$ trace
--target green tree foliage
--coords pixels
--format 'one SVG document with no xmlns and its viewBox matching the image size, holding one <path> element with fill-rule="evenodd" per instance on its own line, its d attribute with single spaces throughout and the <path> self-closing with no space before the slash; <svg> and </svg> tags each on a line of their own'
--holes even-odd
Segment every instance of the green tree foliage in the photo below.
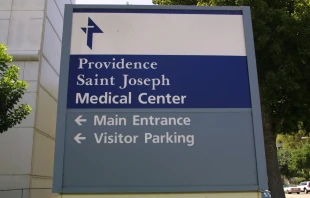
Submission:
<svg viewBox="0 0 310 198">
<path fill-rule="evenodd" d="M 296 170 L 300 177 L 301 176 L 306 178 L 309 179 L 310 163 L 310 144 L 306 144 L 301 147 L 301 148 L 293 150 L 291 156 L 290 170 Z"/>
<path fill-rule="evenodd" d="M 26 104 L 18 104 L 23 95 L 27 89 L 28 85 L 25 81 L 18 79 L 19 75 L 19 68 L 15 65 L 8 66 L 12 61 L 12 56 L 6 53 L 7 48 L 4 44 L 0 44 L 0 133 L 3 133 L 9 129 L 22 122 L 31 111 L 31 107 Z"/>
<path fill-rule="evenodd" d="M 310 165 L 310 139 L 301 139 L 307 135 L 304 131 L 300 131 L 293 135 L 286 134 L 278 136 L 277 141 L 282 143 L 282 147 L 278 151 L 278 158 L 281 174 L 285 176 L 289 179 L 293 177 L 302 177 L 306 180 L 310 179 L 309 177 Z"/>
<path fill-rule="evenodd" d="M 299 130 L 299 131 L 295 133 L 285 134 L 279 134 L 277 137 L 277 144 L 281 144 L 281 147 L 284 149 L 289 150 L 301 148 L 304 144 L 309 143 L 310 143 L 310 139 L 308 138 L 309 134 L 306 132 L 302 130 Z M 306 138 L 308 139 L 304 139 L 304 137 Z"/>
<path fill-rule="evenodd" d="M 308 154 L 310 158 L 310 150 L 307 150 L 310 144 L 309 139 L 303 139 L 304 136 L 305 138 L 308 134 L 301 130 L 295 134 L 282 134 L 278 135 L 277 140 L 277 144 L 281 144 L 281 148 L 278 151 L 278 158 L 279 166 L 281 174 L 285 176 L 289 179 L 293 177 L 303 177 L 308 178 L 308 176 L 305 176 L 304 173 L 308 167 L 306 166 L 308 166 L 304 161 Z"/>
<path fill-rule="evenodd" d="M 285 176 L 285 177 L 289 179 L 297 176 L 297 172 L 295 168 L 290 167 L 292 155 L 291 157 L 291 151 L 286 149 L 280 149 L 278 152 L 279 169 L 280 169 L 281 174 Z"/>
<path fill-rule="evenodd" d="M 250 6 L 251 10 L 253 25 L 254 38 L 257 62 L 261 101 L 263 117 L 263 124 L 267 166 L 269 188 L 273 198 L 284 198 L 284 196 L 278 161 L 277 159 L 276 138 L 280 132 L 287 133 L 298 131 L 298 122 L 302 122 L 304 130 L 309 130 L 310 126 L 310 113 L 309 109 L 310 103 L 310 46 L 310 5 L 309 1 L 301 0 L 289 0 L 285 1 L 273 0 L 153 0 L 153 4 L 164 5 L 187 5 L 210 6 Z"/>
</svg>

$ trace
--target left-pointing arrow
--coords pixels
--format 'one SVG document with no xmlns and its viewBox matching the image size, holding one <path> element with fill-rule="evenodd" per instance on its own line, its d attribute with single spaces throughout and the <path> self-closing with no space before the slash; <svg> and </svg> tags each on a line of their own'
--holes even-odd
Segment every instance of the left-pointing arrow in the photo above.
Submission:
<svg viewBox="0 0 310 198">
<path fill-rule="evenodd" d="M 86 122 L 87 120 L 86 119 L 82 119 L 82 115 L 79 115 L 75 120 L 76 123 L 80 126 L 83 124 L 80 122 Z"/>
<path fill-rule="evenodd" d="M 75 141 L 80 144 L 82 142 L 79 140 L 86 140 L 86 137 L 81 137 L 82 133 L 78 133 L 74 138 Z"/>
</svg>

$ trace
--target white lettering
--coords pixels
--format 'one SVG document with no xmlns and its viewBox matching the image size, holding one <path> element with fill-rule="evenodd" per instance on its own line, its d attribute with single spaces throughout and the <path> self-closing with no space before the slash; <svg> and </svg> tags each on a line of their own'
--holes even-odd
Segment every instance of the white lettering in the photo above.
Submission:
<svg viewBox="0 0 310 198">
<path fill-rule="evenodd" d="M 84 64 L 88 63 L 88 60 L 84 58 L 79 58 L 79 65 L 78 69 L 84 69 L 83 66 Z"/>
<path fill-rule="evenodd" d="M 103 104 L 131 104 L 132 99 L 131 92 L 128 93 L 128 95 L 112 95 L 112 93 L 110 92 L 105 92 L 104 95 L 97 96 L 95 95 L 91 95 L 90 97 L 89 93 L 85 93 L 84 92 L 83 97 L 81 93 L 76 93 L 76 104 L 90 104 L 88 103 L 94 104 L 98 104 L 96 103 Z"/>
<path fill-rule="evenodd" d="M 80 104 L 78 103 L 82 104 L 86 103 L 87 105 L 89 102 L 89 93 L 85 93 L 83 97 L 83 99 L 80 93 L 76 93 L 76 104 Z"/>
<path fill-rule="evenodd" d="M 141 104 L 184 104 L 184 103 L 186 96 L 182 95 L 183 96 L 174 95 L 176 96 L 171 96 L 170 94 L 154 96 L 154 95 L 147 96 L 147 93 L 141 93 L 140 95 L 139 93 L 138 99 Z M 146 98 L 143 98 L 143 96 L 146 96 Z"/>
<path fill-rule="evenodd" d="M 188 117 L 156 117 L 152 116 L 146 117 L 141 117 L 138 115 L 133 115 L 133 125 L 136 126 L 140 126 L 147 125 L 145 126 L 152 125 L 157 125 L 168 126 L 177 125 L 181 126 L 185 125 L 187 126 L 191 124 L 191 119 Z"/>
<path fill-rule="evenodd" d="M 91 86 L 98 85 L 100 86 L 115 85 L 115 78 L 116 77 L 112 76 L 108 78 L 99 78 L 97 73 L 94 76 L 94 78 L 85 78 L 84 74 L 81 74 L 77 76 L 77 85 L 83 86 L 81 85 Z"/>
<path fill-rule="evenodd" d="M 95 133 L 94 132 L 95 139 L 97 144 L 101 143 L 108 144 L 118 143 L 122 144 L 124 143 L 126 144 L 137 143 L 137 141 L 138 135 L 128 135 L 118 134 L 116 131 L 115 133 L 110 135 L 106 132 L 102 133 L 99 134 Z"/>
<path fill-rule="evenodd" d="M 112 61 L 94 62 L 89 62 L 88 59 L 84 58 L 79 58 L 79 65 L 78 69 L 84 69 L 83 65 L 87 65 L 88 63 L 88 69 L 132 69 L 143 69 L 147 70 L 152 69 L 157 69 L 157 62 L 132 62 L 128 61 L 128 62 L 123 58 L 118 61 L 114 58 L 112 58 Z"/>
<path fill-rule="evenodd" d="M 145 143 L 164 144 L 162 143 L 172 144 L 176 144 L 183 143 L 188 145 L 186 146 L 193 146 L 194 144 L 194 135 L 180 135 L 175 132 L 172 134 L 171 134 L 168 132 L 166 132 L 165 135 L 154 135 L 150 133 L 145 133 Z"/>
<path fill-rule="evenodd" d="M 122 75 L 124 76 L 123 82 L 123 86 L 119 86 L 120 89 L 124 89 L 127 88 L 128 85 L 133 86 L 138 85 L 136 86 L 141 86 L 145 85 L 146 86 L 150 86 L 151 88 L 151 90 L 156 90 L 156 87 L 159 86 L 170 86 L 170 82 L 168 78 L 165 77 L 165 75 L 161 75 L 161 78 L 144 78 L 146 79 L 140 78 L 136 78 L 138 79 L 133 78 L 129 78 L 127 74 Z"/>
<path fill-rule="evenodd" d="M 93 134 L 95 135 L 95 138 L 98 145 L 99 142 L 100 144 L 103 136 L 103 133 L 100 134 L 100 138 L 98 138 L 97 133 Z"/>
<path fill-rule="evenodd" d="M 107 115 L 102 115 L 100 119 L 100 116 L 96 115 L 94 115 L 94 126 L 98 126 L 96 125 L 102 126 L 100 125 L 109 126 L 113 126 L 126 125 L 127 121 L 125 117 L 119 117 L 118 115 L 114 115 L 114 118 L 113 116 L 109 117 L 105 116 Z"/>
</svg>

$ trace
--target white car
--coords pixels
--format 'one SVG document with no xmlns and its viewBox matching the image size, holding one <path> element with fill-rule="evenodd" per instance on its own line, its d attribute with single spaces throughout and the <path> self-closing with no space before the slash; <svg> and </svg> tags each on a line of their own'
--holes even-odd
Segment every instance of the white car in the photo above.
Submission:
<svg viewBox="0 0 310 198">
<path fill-rule="evenodd" d="M 310 190 L 310 181 L 303 181 L 305 182 L 301 182 L 298 186 L 301 190 L 303 192 L 308 193 Z"/>
<path fill-rule="evenodd" d="M 288 194 L 290 194 L 295 193 L 300 194 L 301 190 L 301 188 L 293 184 L 291 184 L 287 186 L 284 186 L 284 192 Z"/>
</svg>

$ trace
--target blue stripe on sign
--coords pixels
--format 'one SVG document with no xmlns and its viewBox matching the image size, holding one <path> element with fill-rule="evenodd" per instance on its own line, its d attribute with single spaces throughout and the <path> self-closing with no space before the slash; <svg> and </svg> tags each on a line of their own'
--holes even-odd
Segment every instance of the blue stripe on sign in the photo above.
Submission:
<svg viewBox="0 0 310 198">
<path fill-rule="evenodd" d="M 71 109 L 74 108 L 251 108 L 250 92 L 246 56 L 189 56 L 167 55 L 71 55 L 70 60 L 70 64 L 67 107 Z M 157 69 L 105 69 L 104 64 L 108 65 L 114 57 L 117 63 L 124 58 L 124 66 L 128 62 L 142 62 L 157 63 Z M 131 104 L 113 104 L 108 97 L 101 97 L 110 92 L 112 96 L 128 95 L 130 92 Z M 152 90 L 152 86 L 140 85 L 134 85 L 128 86 L 124 89 L 119 89 L 124 86 L 124 81 L 127 82 L 124 75 L 128 75 L 131 83 L 135 83 L 135 79 L 155 79 L 154 81 L 146 80 L 147 85 L 153 82 L 156 90 Z M 105 83 L 115 84 L 113 85 L 85 85 L 87 78 L 94 80 L 94 78 L 107 78 L 101 81 Z M 155 98 L 159 98 L 159 102 L 165 99 L 166 103 L 160 102 L 154 105 Z M 78 69 L 80 61 L 84 61 L 83 69 Z M 138 99 L 141 93 L 145 93 L 142 97 L 140 102 Z M 94 63 L 96 63 L 102 69 L 96 69 Z M 91 65 L 92 69 L 87 69 L 91 61 Z M 174 104 L 167 104 L 168 101 L 173 102 L 174 99 Z M 182 105 L 182 96 L 187 96 L 183 100 Z M 108 98 L 105 104 L 104 98 Z M 115 80 L 110 80 L 112 76 Z M 157 83 L 162 85 L 155 86 Z M 102 100 L 100 104 L 100 96 Z M 141 103 L 147 102 L 147 104 Z"/>
<path fill-rule="evenodd" d="M 184 10 L 164 9 L 101 9 L 97 8 L 88 9 L 78 8 L 74 8 L 73 11 L 75 13 L 138 13 L 155 14 L 159 13 L 166 14 L 207 14 L 226 15 L 242 15 L 242 11 L 240 10 Z"/>
</svg>

